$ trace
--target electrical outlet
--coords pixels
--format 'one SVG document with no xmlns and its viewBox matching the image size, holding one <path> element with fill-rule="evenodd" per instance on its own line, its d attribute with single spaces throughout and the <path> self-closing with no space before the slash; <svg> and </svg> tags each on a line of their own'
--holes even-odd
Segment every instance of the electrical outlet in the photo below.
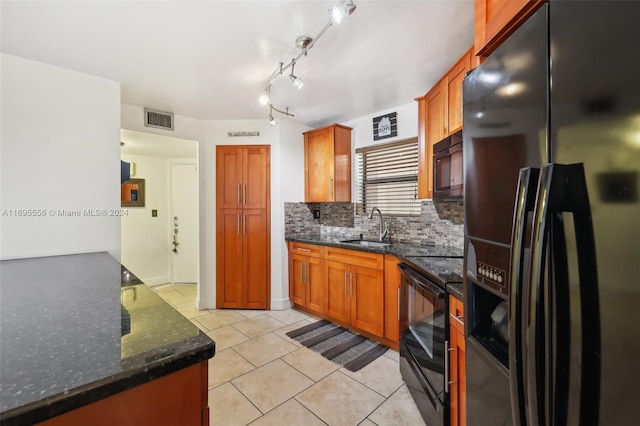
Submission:
<svg viewBox="0 0 640 426">
<path fill-rule="evenodd" d="M 320 211 L 319 209 L 315 209 L 314 211 L 313 209 L 313 215 L 314 219 L 320 219 Z"/>
<path fill-rule="evenodd" d="M 158 215 L 158 210 L 156 209 L 152 209 L 152 217 L 157 217 Z"/>
</svg>

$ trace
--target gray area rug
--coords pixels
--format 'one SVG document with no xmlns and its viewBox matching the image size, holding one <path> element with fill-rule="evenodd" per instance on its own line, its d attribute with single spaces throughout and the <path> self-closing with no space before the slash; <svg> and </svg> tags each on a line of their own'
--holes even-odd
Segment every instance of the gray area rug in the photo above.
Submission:
<svg viewBox="0 0 640 426">
<path fill-rule="evenodd" d="M 325 320 L 316 322 L 286 333 L 287 336 L 298 341 L 303 345 L 351 371 L 356 371 L 362 368 L 386 352 L 388 348 L 358 334 Z"/>
</svg>

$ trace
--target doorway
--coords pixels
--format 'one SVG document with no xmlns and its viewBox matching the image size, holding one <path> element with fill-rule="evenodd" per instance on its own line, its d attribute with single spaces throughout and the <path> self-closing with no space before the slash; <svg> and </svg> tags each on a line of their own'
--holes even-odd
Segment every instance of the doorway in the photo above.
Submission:
<svg viewBox="0 0 640 426">
<path fill-rule="evenodd" d="M 144 183 L 144 202 L 132 207 L 123 207 L 124 211 L 121 221 L 121 248 L 123 265 L 144 282 L 165 296 L 176 296 L 167 299 L 178 308 L 195 306 L 199 282 L 199 198 L 197 162 L 198 142 L 190 140 L 123 129 L 121 133 L 121 159 L 130 164 L 130 178 Z"/>
</svg>

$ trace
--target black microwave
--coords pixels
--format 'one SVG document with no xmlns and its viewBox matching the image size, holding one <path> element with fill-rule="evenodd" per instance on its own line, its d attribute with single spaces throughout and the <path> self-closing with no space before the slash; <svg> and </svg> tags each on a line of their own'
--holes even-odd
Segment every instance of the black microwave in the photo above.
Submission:
<svg viewBox="0 0 640 426">
<path fill-rule="evenodd" d="M 454 199 L 463 197 L 463 154 L 462 131 L 459 131 L 439 142 L 434 145 L 433 150 L 433 183 L 434 181 L 433 196 L 434 199 Z"/>
</svg>

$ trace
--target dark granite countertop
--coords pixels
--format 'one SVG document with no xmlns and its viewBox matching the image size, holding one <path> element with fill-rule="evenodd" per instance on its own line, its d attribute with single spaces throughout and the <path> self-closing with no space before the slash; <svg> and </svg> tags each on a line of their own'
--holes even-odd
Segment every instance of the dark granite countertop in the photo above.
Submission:
<svg viewBox="0 0 640 426">
<path fill-rule="evenodd" d="M 106 252 L 0 261 L 0 422 L 4 425 L 35 423 L 153 380 L 212 357 L 215 351 L 215 343 L 143 283 L 139 285 L 137 277 L 123 279 L 125 269 Z"/>
<path fill-rule="evenodd" d="M 462 283 L 448 283 L 446 287 L 446 291 L 450 294 L 454 296 L 456 298 L 461 301 L 464 301 L 463 296 L 463 288 Z"/>
<path fill-rule="evenodd" d="M 358 244 L 342 242 L 346 240 L 352 239 L 347 236 L 324 235 L 299 233 L 301 234 L 289 235 L 285 236 L 285 240 L 350 249 L 394 255 L 398 257 L 415 256 L 442 257 L 452 257 L 463 258 L 463 250 L 455 247 L 447 246 L 413 244 L 411 243 L 390 241 L 386 240 L 390 245 L 386 247 L 380 247 L 362 246 Z"/>
</svg>

